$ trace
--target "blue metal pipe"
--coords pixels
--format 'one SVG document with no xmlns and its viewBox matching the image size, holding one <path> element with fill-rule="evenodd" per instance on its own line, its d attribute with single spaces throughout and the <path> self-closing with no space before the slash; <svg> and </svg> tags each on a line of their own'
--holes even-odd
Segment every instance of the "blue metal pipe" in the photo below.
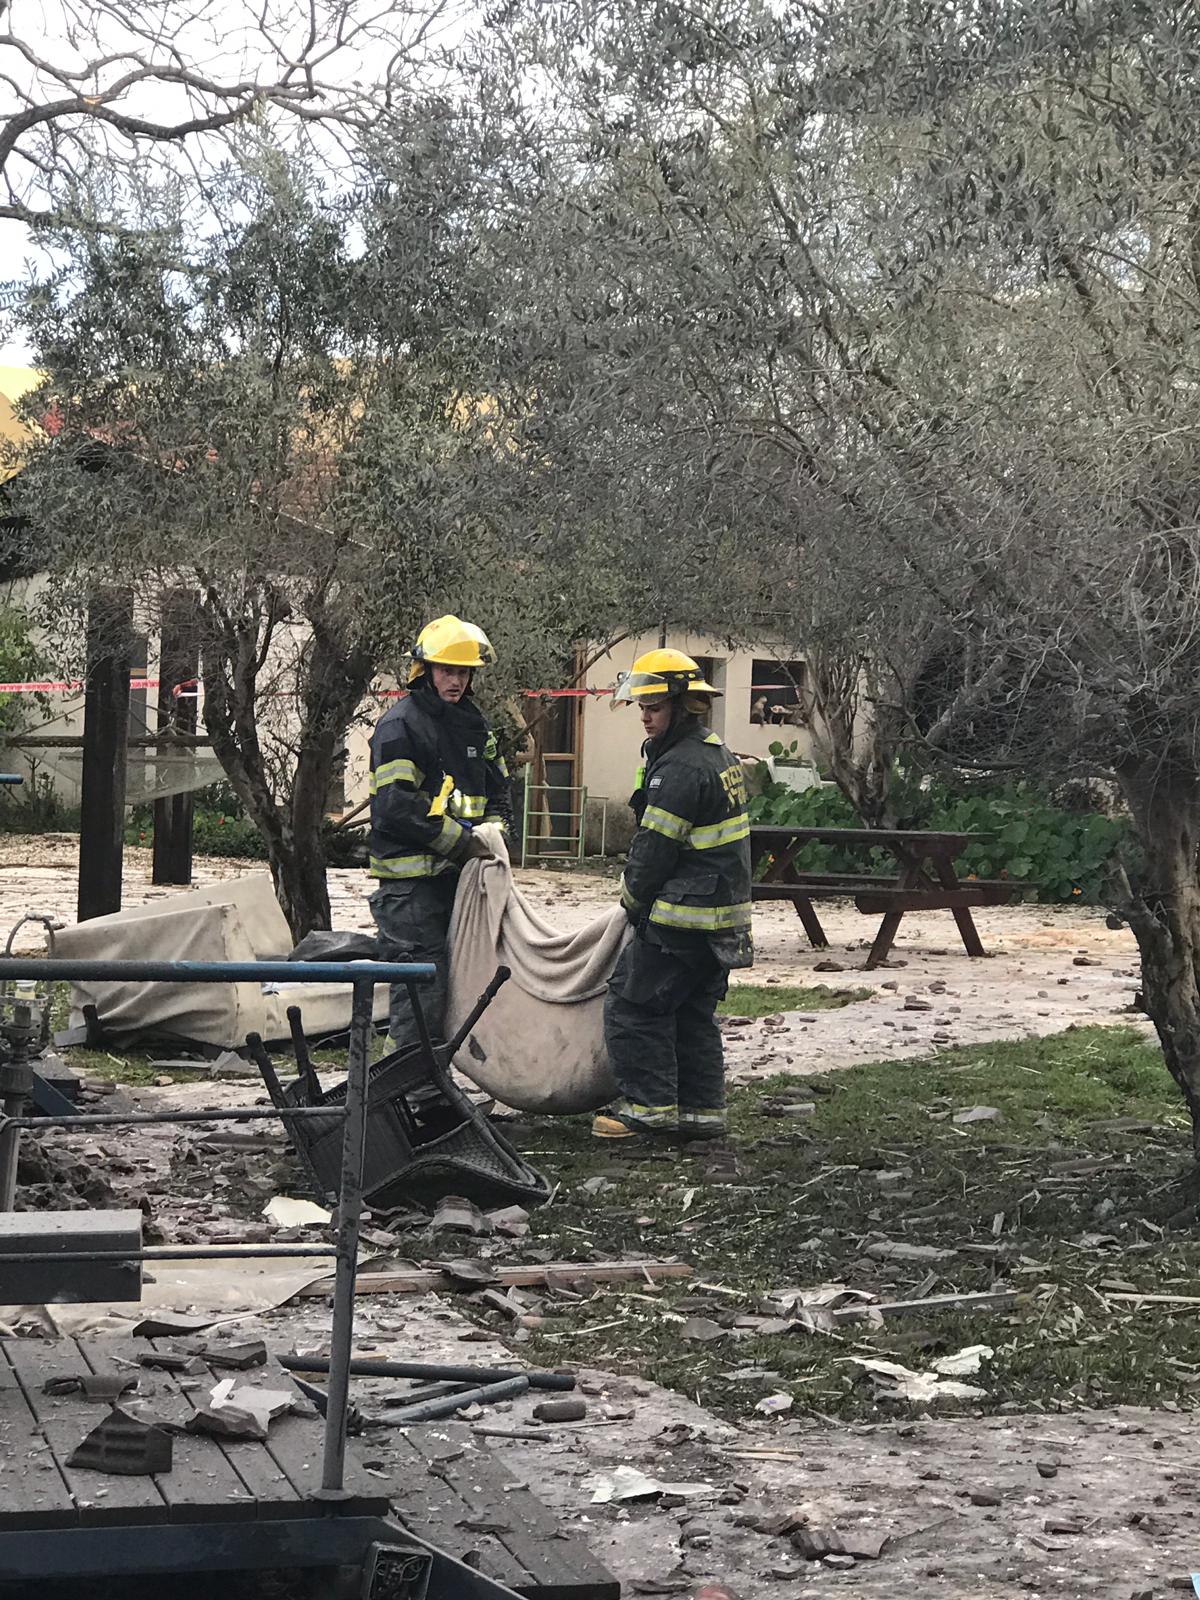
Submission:
<svg viewBox="0 0 1200 1600">
<path fill-rule="evenodd" d="M 432 984 L 437 970 L 432 963 L 256 961 L 249 962 L 151 961 L 21 957 L 0 959 L 0 982 L 12 979 L 42 979 L 51 981 L 180 982 L 215 983 L 233 982 L 301 984 L 310 983 Z"/>
</svg>

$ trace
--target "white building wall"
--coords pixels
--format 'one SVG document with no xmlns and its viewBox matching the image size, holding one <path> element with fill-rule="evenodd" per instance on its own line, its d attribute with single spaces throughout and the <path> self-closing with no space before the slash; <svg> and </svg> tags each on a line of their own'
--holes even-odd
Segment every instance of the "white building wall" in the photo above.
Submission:
<svg viewBox="0 0 1200 1600">
<path fill-rule="evenodd" d="M 807 729 L 793 725 L 754 724 L 750 721 L 751 705 L 759 693 L 752 689 L 754 661 L 773 662 L 775 658 L 768 646 L 756 651 L 728 651 L 718 641 L 695 634 L 673 633 L 667 637 L 668 646 L 713 663 L 714 686 L 724 691 L 715 703 L 712 726 L 734 753 L 746 758 L 765 758 L 772 742 L 797 743 L 799 757 L 812 757 L 813 745 Z M 592 799 L 607 796 L 611 802 L 623 802 L 632 790 L 643 736 L 640 720 L 632 706 L 611 710 L 607 695 L 584 701 L 583 724 L 583 781 Z M 659 646 L 656 632 L 623 642 L 593 666 L 588 683 L 599 688 L 609 686 L 638 656 Z M 782 671 L 767 674 L 771 682 L 784 682 Z"/>
</svg>

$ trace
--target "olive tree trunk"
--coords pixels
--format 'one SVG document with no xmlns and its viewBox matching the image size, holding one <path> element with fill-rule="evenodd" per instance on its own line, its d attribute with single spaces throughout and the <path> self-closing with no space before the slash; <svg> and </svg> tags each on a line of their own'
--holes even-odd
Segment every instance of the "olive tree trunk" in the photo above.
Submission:
<svg viewBox="0 0 1200 1600">
<path fill-rule="evenodd" d="M 1141 958 L 1143 1004 L 1157 1032 L 1168 1070 L 1180 1088 L 1192 1119 L 1193 1155 L 1200 1162 L 1200 866 L 1200 775 L 1187 764 L 1176 767 L 1147 763 L 1123 769 L 1119 775 L 1136 831 L 1140 859 L 1128 869 L 1129 897 L 1121 906 L 1136 937 Z"/>
</svg>

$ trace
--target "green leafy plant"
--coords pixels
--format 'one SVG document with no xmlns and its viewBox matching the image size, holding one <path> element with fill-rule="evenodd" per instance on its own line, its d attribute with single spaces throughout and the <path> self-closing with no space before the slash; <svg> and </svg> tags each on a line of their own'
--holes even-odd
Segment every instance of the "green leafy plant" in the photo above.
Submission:
<svg viewBox="0 0 1200 1600">
<path fill-rule="evenodd" d="M 963 793 L 934 783 L 915 790 L 902 807 L 907 825 L 931 830 L 979 834 L 956 862 L 962 878 L 1014 878 L 1028 884 L 1028 896 L 1049 902 L 1101 903 L 1120 853 L 1130 845 L 1127 820 L 1097 811 L 1066 810 L 1043 792 L 1026 784 Z M 856 828 L 862 825 L 841 792 L 826 787 L 797 793 L 779 784 L 770 784 L 749 802 L 750 822 L 780 826 Z M 893 870 L 896 861 L 885 849 L 864 853 L 814 842 L 795 857 L 799 870 L 856 873 Z"/>
</svg>

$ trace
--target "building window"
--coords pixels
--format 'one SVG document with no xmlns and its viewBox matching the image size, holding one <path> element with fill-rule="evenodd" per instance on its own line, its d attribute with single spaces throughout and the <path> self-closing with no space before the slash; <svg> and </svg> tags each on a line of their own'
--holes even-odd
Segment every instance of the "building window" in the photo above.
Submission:
<svg viewBox="0 0 1200 1600">
<path fill-rule="evenodd" d="M 726 663 L 723 658 L 693 656 L 705 680 L 723 695 L 725 680 Z M 720 735 L 724 733 L 724 701 L 721 696 L 712 701 L 706 722 L 710 729 Z"/>
<path fill-rule="evenodd" d="M 752 664 L 749 719 L 752 724 L 806 726 L 807 720 L 804 708 L 805 700 L 806 667 L 803 661 L 779 661 L 771 659 L 755 659 Z"/>
</svg>

